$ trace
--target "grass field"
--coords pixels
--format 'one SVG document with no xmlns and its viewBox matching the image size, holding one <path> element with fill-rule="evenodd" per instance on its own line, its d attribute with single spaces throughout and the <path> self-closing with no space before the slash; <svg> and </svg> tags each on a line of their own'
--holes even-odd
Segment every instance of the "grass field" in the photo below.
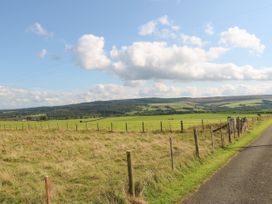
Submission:
<svg viewBox="0 0 272 204">
<path fill-rule="evenodd" d="M 261 99 L 256 99 L 254 100 L 248 100 L 236 102 L 229 103 L 225 105 L 221 105 L 224 107 L 224 106 L 227 107 L 234 108 L 244 106 L 259 106 L 261 105 L 263 100 Z"/>
<path fill-rule="evenodd" d="M 122 132 L 92 131 L 68 131 L 64 129 L 46 129 L 0 130 L 0 149 L 1 153 L 0 168 L 0 180 L 2 186 L 0 190 L 0 203 L 44 203 L 44 184 L 43 179 L 46 174 L 50 177 L 53 203 L 127 203 L 131 201 L 127 194 L 127 178 L 126 151 L 131 149 L 133 156 L 135 185 L 138 203 L 145 203 L 143 199 L 152 197 L 152 192 L 158 192 L 162 191 L 160 183 L 171 179 L 186 166 L 190 166 L 190 162 L 194 160 L 194 145 L 191 128 L 184 133 L 154 132 L 138 133 L 132 132 L 126 133 Z M 100 124 L 107 124 L 111 121 L 115 124 L 127 122 L 137 124 L 141 121 L 149 122 L 155 124 L 160 121 L 173 120 L 183 120 L 191 124 L 201 124 L 201 119 L 210 122 L 226 121 L 226 115 L 222 114 L 180 115 L 171 116 L 129 117 L 108 118 Z M 205 132 L 200 134 L 200 152 L 202 159 L 211 153 L 210 132 L 208 128 Z M 170 134 L 173 140 L 174 160 L 175 171 L 172 170 L 169 154 L 169 138 Z M 58 122 L 61 127 L 65 127 L 66 121 L 50 121 L 42 123 L 52 125 Z M 220 142 L 219 135 L 215 135 L 217 148 Z M 17 122 L 4 122 L 8 125 L 14 126 Z M 75 124 L 79 120 L 71 120 L 68 124 Z M 31 122 L 33 128 L 36 122 Z"/>
<path fill-rule="evenodd" d="M 110 131 L 112 126 L 114 131 L 125 132 L 127 122 L 128 131 L 141 132 L 142 130 L 142 123 L 144 122 L 145 131 L 151 131 L 160 130 L 160 122 L 162 122 L 164 130 L 180 130 L 180 122 L 182 119 L 185 128 L 201 125 L 203 119 L 204 124 L 213 123 L 217 123 L 225 120 L 229 116 L 235 117 L 239 115 L 241 117 L 257 117 L 253 114 L 230 114 L 226 113 L 218 114 L 206 113 L 201 114 L 193 114 L 171 115 L 142 116 L 110 117 L 112 118 L 92 118 L 88 119 L 66 120 L 53 120 L 42 122 L 37 122 L 33 121 L 27 122 L 5 121 L 0 121 L 0 126 L 3 130 L 4 127 L 10 129 L 29 129 L 65 129 L 76 130 L 76 125 L 79 130 L 97 130 L 97 125 L 101 131 Z"/>
</svg>

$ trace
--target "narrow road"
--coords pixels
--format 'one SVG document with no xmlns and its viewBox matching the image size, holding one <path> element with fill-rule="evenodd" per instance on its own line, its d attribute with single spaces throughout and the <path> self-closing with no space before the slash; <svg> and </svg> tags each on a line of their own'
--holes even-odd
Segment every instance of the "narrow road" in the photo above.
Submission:
<svg viewBox="0 0 272 204">
<path fill-rule="evenodd" d="M 241 152 L 235 157 L 225 166 L 220 170 L 198 189 L 198 191 L 193 194 L 187 199 L 182 202 L 182 204 L 255 204 L 272 204 L 272 127 L 269 127 L 261 137 L 247 147 L 236 150 Z"/>
</svg>

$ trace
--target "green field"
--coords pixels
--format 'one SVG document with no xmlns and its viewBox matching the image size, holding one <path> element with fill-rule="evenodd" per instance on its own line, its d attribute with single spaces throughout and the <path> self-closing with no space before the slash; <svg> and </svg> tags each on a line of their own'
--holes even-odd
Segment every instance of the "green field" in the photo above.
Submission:
<svg viewBox="0 0 272 204">
<path fill-rule="evenodd" d="M 126 123 L 129 132 L 141 132 L 143 127 L 142 125 L 144 122 L 144 127 L 145 131 L 153 131 L 160 130 L 162 121 L 163 130 L 166 131 L 173 130 L 171 131 L 176 131 L 180 130 L 180 122 L 182 119 L 185 128 L 202 125 L 202 119 L 204 124 L 213 123 L 218 123 L 221 121 L 225 121 L 228 116 L 236 117 L 236 116 L 252 118 L 257 116 L 254 114 L 236 114 L 220 113 L 216 114 L 208 113 L 203 113 L 201 114 L 190 114 L 168 115 L 144 116 L 130 116 L 120 117 L 98 118 L 83 119 L 71 120 L 52 120 L 41 122 L 32 121 L 28 122 L 12 121 L 0 121 L 0 126 L 3 130 L 4 128 L 11 129 L 63 129 L 76 130 L 76 128 L 79 130 L 97 130 L 97 125 L 100 131 L 110 131 L 112 125 L 113 131 L 124 132 L 126 131 Z"/>
<path fill-rule="evenodd" d="M 257 99 L 253 100 L 248 100 L 236 102 L 234 102 L 222 105 L 223 107 L 227 107 L 232 108 L 251 106 L 249 107 L 259 106 L 261 105 L 263 100 L 261 99 Z"/>
<path fill-rule="evenodd" d="M 192 129 L 186 129 L 183 134 L 178 131 L 148 132 L 135 134 L 134 130 L 138 132 L 137 125 L 143 121 L 147 124 L 159 125 L 159 121 L 165 121 L 177 122 L 182 119 L 187 125 L 201 125 L 201 118 L 207 124 L 213 122 L 226 121 L 227 114 L 193 114 L 184 115 L 133 117 L 118 117 L 99 120 L 100 124 L 108 125 L 111 121 L 117 127 L 120 122 L 120 131 L 109 132 L 85 131 L 84 125 L 77 120 L 64 121 L 30 122 L 20 122 L 25 126 L 24 130 L 14 128 L 19 122 L 3 122 L 1 126 L 5 125 L 5 129 L 1 128 L 0 133 L 0 159 L 0 179 L 1 183 L 0 198 L 0 203 L 44 203 L 44 183 L 43 179 L 45 175 L 49 176 L 53 203 L 95 203 L 99 204 L 147 203 L 143 200 L 152 201 L 156 192 L 164 193 L 164 184 L 171 181 L 177 175 L 182 175 L 184 168 L 191 168 L 190 162 L 195 161 L 195 150 Z M 127 173 L 126 154 L 128 150 L 132 151 L 136 194 L 138 198 L 132 199 L 127 195 Z M 201 158 L 205 158 L 212 153 L 209 127 L 205 127 L 205 132 L 199 127 L 199 141 Z M 172 170 L 169 152 L 169 135 L 173 139 L 174 170 Z M 135 125 L 133 131 L 126 133 L 121 129 L 124 122 Z M 220 150 L 220 136 L 218 132 L 215 136 L 215 147 Z M 75 131 L 74 124 L 80 124 L 80 131 Z M 42 124 L 43 129 L 35 129 L 35 124 Z M 227 135 L 225 129 L 223 133 L 227 146 Z M 68 121 L 71 130 L 66 130 L 65 126 Z M 50 123 L 50 129 L 45 128 Z M 13 129 L 8 130 L 9 124 Z M 57 129 L 57 122 L 61 128 Z M 30 129 L 26 128 L 30 123 Z M 252 130 L 253 124 L 249 124 Z"/>
</svg>

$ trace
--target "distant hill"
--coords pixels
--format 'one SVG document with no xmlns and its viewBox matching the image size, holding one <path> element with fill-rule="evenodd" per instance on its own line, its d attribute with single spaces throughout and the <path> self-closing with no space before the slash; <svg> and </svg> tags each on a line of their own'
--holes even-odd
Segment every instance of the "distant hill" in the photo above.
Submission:
<svg viewBox="0 0 272 204">
<path fill-rule="evenodd" d="M 50 119 L 86 118 L 87 117 L 103 117 L 127 115 L 148 115 L 171 114 L 202 113 L 200 112 L 272 112 L 272 95 L 261 95 L 257 96 L 237 96 L 215 97 L 191 98 L 187 97 L 183 98 L 146 98 L 122 100 L 100 101 L 91 102 L 76 104 L 60 106 L 31 108 L 7 110 L 0 110 L 0 119 L 20 119 L 35 115 L 46 115 Z"/>
</svg>

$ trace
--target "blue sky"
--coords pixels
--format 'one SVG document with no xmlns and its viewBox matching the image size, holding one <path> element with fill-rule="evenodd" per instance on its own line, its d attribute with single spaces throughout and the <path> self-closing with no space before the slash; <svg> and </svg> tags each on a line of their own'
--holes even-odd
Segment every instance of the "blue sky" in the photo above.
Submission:
<svg viewBox="0 0 272 204">
<path fill-rule="evenodd" d="M 104 0 L 94 1 L 85 0 L 69 1 L 60 0 L 56 1 L 50 0 L 44 1 L 24 0 L 20 1 L 10 0 L 2 0 L 0 4 L 0 23 L 1 27 L 0 50 L 0 109 L 65 104 L 99 100 L 146 97 L 177 97 L 190 96 L 195 97 L 221 95 L 260 94 L 272 94 L 272 59 L 271 54 L 272 42 L 271 1 L 251 1 L 239 0 L 220 1 L 210 0 L 205 1 L 187 0 L 140 0 L 134 1 L 122 0 L 108 1 Z"/>
</svg>

